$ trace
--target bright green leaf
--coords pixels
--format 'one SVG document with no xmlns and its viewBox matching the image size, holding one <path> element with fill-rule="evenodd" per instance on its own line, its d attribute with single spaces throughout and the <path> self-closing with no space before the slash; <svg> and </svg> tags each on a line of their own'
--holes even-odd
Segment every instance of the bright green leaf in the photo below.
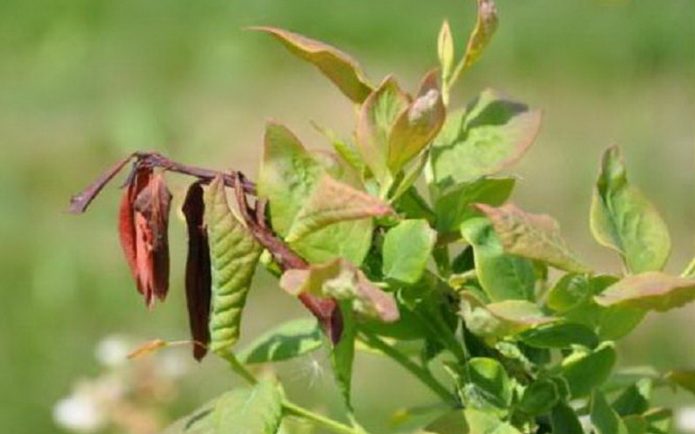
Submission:
<svg viewBox="0 0 695 434">
<path fill-rule="evenodd" d="M 594 391 L 591 398 L 590 413 L 591 421 L 596 431 L 596 434 L 629 434 L 627 429 L 623 422 L 615 411 L 610 406 L 603 395 L 600 391 Z"/>
<path fill-rule="evenodd" d="M 210 349 L 217 354 L 229 352 L 239 338 L 242 313 L 253 275 L 261 253 L 262 249 L 250 232 L 237 219 L 231 212 L 227 203 L 223 180 L 219 175 L 210 185 L 205 194 L 206 223 L 209 237 L 212 274 L 212 302 L 210 320 L 210 330 L 211 334 Z"/>
<path fill-rule="evenodd" d="M 482 177 L 495 174 L 516 162 L 532 144 L 539 129 L 541 117 L 540 112 L 531 110 L 526 106 L 506 99 L 491 90 L 486 90 L 470 104 L 466 111 L 450 114 L 438 137 L 434 140 L 431 155 L 431 166 L 436 184 L 442 187 L 449 187 L 456 184 L 473 182 Z"/>
<path fill-rule="evenodd" d="M 574 253 L 570 250 L 560 233 L 559 225 L 556 220 L 545 214 L 536 214 L 526 213 L 511 203 L 497 208 L 483 204 L 478 204 L 477 208 L 489 218 L 506 252 L 512 254 L 544 262 L 561 269 L 572 272 L 584 272 L 588 271 L 587 267 L 577 260 Z"/>
<path fill-rule="evenodd" d="M 315 319 L 297 319 L 282 324 L 266 332 L 257 338 L 251 343 L 237 356 L 241 363 L 252 364 L 283 361 L 300 356 L 319 349 L 323 343 L 323 335 Z"/>
<path fill-rule="evenodd" d="M 339 88 L 348 98 L 357 103 L 363 102 L 370 93 L 372 89 L 360 67 L 351 57 L 339 50 L 322 42 L 294 33 L 282 29 L 271 27 L 252 27 L 251 29 L 268 33 L 278 39 L 290 52 L 315 66 Z"/>
<path fill-rule="evenodd" d="M 670 253 L 671 243 L 667 227 L 658 212 L 636 187 L 629 184 L 619 148 L 611 147 L 604 153 L 601 172 L 597 181 L 591 208 L 591 229 L 594 236 L 599 243 L 615 250 L 620 253 L 628 269 L 634 273 L 659 270 L 663 268 Z"/>
<path fill-rule="evenodd" d="M 595 298 L 596 302 L 604 307 L 618 306 L 660 311 L 665 311 L 685 305 L 695 299 L 695 279 L 671 276 L 660 272 L 648 272 L 640 274 L 628 276 L 609 287 Z"/>
<path fill-rule="evenodd" d="M 513 299 L 522 299 L 531 300 L 534 295 L 536 277 L 534 271 L 533 264 L 527 259 L 505 254 L 498 237 L 489 221 L 484 218 L 476 218 L 466 221 L 461 227 L 461 232 L 466 241 L 473 246 L 475 257 L 475 267 L 480 284 L 492 301 L 501 301 Z"/>
<path fill-rule="evenodd" d="M 597 348 L 590 352 L 582 351 L 578 351 L 563 360 L 560 371 L 562 375 L 567 381 L 573 398 L 580 398 L 589 395 L 593 389 L 601 384 L 609 377 L 610 373 L 616 362 L 616 354 L 613 342 L 604 342 Z"/>
<path fill-rule="evenodd" d="M 383 247 L 383 273 L 385 278 L 408 284 L 413 284 L 419 281 L 425 269 L 435 243 L 437 234 L 425 220 L 404 220 L 388 231 L 385 237 Z"/>
</svg>

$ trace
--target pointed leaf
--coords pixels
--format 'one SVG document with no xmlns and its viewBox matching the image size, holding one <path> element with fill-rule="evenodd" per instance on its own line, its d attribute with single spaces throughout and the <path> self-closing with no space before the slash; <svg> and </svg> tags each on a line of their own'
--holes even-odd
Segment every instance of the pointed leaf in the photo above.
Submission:
<svg viewBox="0 0 695 434">
<path fill-rule="evenodd" d="M 551 421 L 553 430 L 552 433 L 563 434 L 584 434 L 584 431 L 578 418 L 573 409 L 568 405 L 562 402 L 553 408 L 551 415 Z"/>
<path fill-rule="evenodd" d="M 94 199 L 101 191 L 107 183 L 111 181 L 134 156 L 130 155 L 119 161 L 110 168 L 91 184 L 82 192 L 71 197 L 69 211 L 72 213 L 77 214 L 85 212 L 88 207 Z"/>
<path fill-rule="evenodd" d="M 322 42 L 282 29 L 262 26 L 264 27 L 252 27 L 251 29 L 268 33 L 277 39 L 293 54 L 315 66 L 340 89 L 343 94 L 356 103 L 362 103 L 372 90 L 359 65 L 351 57 L 339 50 Z"/>
<path fill-rule="evenodd" d="M 492 0 L 477 0 L 478 8 L 477 19 L 475 27 L 469 38 L 465 55 L 463 60 L 464 68 L 467 68 L 474 64 L 480 57 L 483 51 L 490 41 L 497 27 L 498 22 L 496 6 Z"/>
<path fill-rule="evenodd" d="M 223 354 L 229 351 L 239 338 L 242 313 L 253 275 L 262 250 L 255 239 L 230 211 L 226 198 L 223 180 L 218 175 L 209 186 L 205 194 L 206 222 L 209 236 L 212 270 L 212 312 L 210 320 L 211 343 L 210 348 L 215 353 Z"/>
<path fill-rule="evenodd" d="M 540 127 L 541 115 L 539 111 L 529 109 L 526 105 L 511 101 L 490 90 L 486 90 L 470 104 L 465 112 L 452 113 L 447 118 L 442 130 L 433 143 L 431 158 L 434 180 L 440 186 L 449 186 L 459 183 L 474 181 L 483 176 L 492 175 L 515 163 L 523 155 L 533 142 Z"/>
<path fill-rule="evenodd" d="M 536 279 L 532 263 L 527 259 L 505 254 L 501 244 L 489 221 L 484 218 L 475 218 L 467 221 L 461 226 L 461 232 L 466 241 L 473 246 L 475 258 L 475 267 L 478 280 L 485 291 L 492 301 L 501 301 L 513 299 L 529 300 L 533 298 Z"/>
<path fill-rule="evenodd" d="M 324 175 L 319 180 L 315 188 L 296 216 L 287 236 L 286 240 L 290 245 L 310 234 L 331 224 L 347 221 L 387 215 L 393 212 L 389 205 L 377 198 L 338 181 L 328 175 Z"/>
<path fill-rule="evenodd" d="M 448 21 L 444 20 L 439 32 L 437 45 L 439 62 L 442 73 L 442 81 L 446 83 L 453 72 L 455 57 L 454 42 L 450 26 Z"/>
<path fill-rule="evenodd" d="M 490 219 L 501 242 L 506 252 L 536 260 L 542 261 L 561 269 L 572 272 L 585 272 L 589 269 L 576 259 L 575 255 L 570 249 L 561 235 L 559 225 L 556 220 L 545 214 L 533 214 L 525 212 L 513 204 L 508 204 L 497 208 L 483 204 L 478 204 L 477 208 L 481 211 Z"/>
<path fill-rule="evenodd" d="M 194 342 L 193 351 L 194 358 L 200 360 L 205 356 L 210 338 L 210 332 L 208 326 L 210 314 L 211 292 L 211 266 L 209 245 L 207 233 L 204 224 L 204 215 L 205 211 L 204 194 L 201 184 L 196 182 L 190 186 L 182 207 L 182 211 L 186 220 L 188 235 L 188 249 L 185 278 L 186 298 L 191 335 Z"/>
<path fill-rule="evenodd" d="M 598 345 L 599 340 L 595 333 L 589 328 L 581 324 L 569 323 L 553 323 L 539 326 L 523 333 L 518 338 L 526 344 L 535 348 L 570 348 L 575 345 L 581 345 L 590 348 L 594 348 Z"/>
<path fill-rule="evenodd" d="M 304 355 L 320 348 L 323 343 L 323 336 L 315 319 L 298 319 L 286 322 L 268 331 L 257 338 L 239 354 L 239 360 L 246 364 L 254 364 L 283 361 Z"/>
<path fill-rule="evenodd" d="M 383 272 L 385 278 L 408 284 L 414 284 L 419 281 L 426 267 L 436 240 L 437 233 L 429 225 L 426 220 L 404 220 L 388 231 L 385 237 L 382 250 L 383 254 Z"/>
<path fill-rule="evenodd" d="M 340 341 L 335 345 L 331 354 L 331 359 L 334 375 L 338 386 L 349 414 L 352 415 L 353 410 L 351 398 L 351 387 L 357 326 L 353 311 L 349 302 L 343 301 L 340 304 L 344 327 Z"/>
<path fill-rule="evenodd" d="M 417 97 L 406 109 L 401 112 L 390 130 L 388 150 L 388 166 L 392 173 L 398 173 L 403 166 L 422 151 L 434 138 L 441 128 L 446 117 L 446 111 L 439 86 L 436 77 L 436 70 L 429 73 L 423 80 Z"/>
<path fill-rule="evenodd" d="M 596 430 L 596 434 L 629 434 L 626 427 L 616 412 L 611 408 L 603 394 L 598 391 L 594 391 L 591 400 L 591 404 L 590 415 L 592 424 Z"/>
<path fill-rule="evenodd" d="M 596 302 L 601 305 L 607 307 L 613 306 L 630 307 L 649 310 L 664 311 L 683 306 L 695 299 L 695 279 L 671 276 L 660 272 L 648 272 L 626 277 L 609 287 L 595 298 Z"/>
<path fill-rule="evenodd" d="M 599 243 L 620 253 L 624 262 L 629 270 L 634 273 L 649 271 L 656 271 L 662 269 L 670 253 L 671 243 L 667 227 L 658 212 L 647 198 L 635 187 L 629 184 L 619 148 L 611 147 L 604 153 L 601 170 L 596 186 L 591 207 L 591 229 L 594 236 Z"/>
</svg>

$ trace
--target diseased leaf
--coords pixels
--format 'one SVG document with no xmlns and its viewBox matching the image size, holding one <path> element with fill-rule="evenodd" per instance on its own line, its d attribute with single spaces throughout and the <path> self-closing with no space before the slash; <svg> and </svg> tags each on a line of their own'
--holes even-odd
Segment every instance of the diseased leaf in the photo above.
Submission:
<svg viewBox="0 0 695 434">
<path fill-rule="evenodd" d="M 259 196 L 268 199 L 270 206 L 270 215 L 273 228 L 277 233 L 283 236 L 287 235 L 293 222 L 303 203 L 310 194 L 317 180 L 323 172 L 322 168 L 305 149 L 297 137 L 284 126 L 274 123 L 269 123 L 266 128 L 263 159 L 259 174 L 258 189 Z"/>
<path fill-rule="evenodd" d="M 410 99 L 406 93 L 401 90 L 394 77 L 388 75 L 377 89 L 372 92 L 362 105 L 358 115 L 356 134 L 357 144 L 363 160 L 368 166 L 376 178 L 382 183 L 389 182 L 391 177 L 388 169 L 389 147 L 389 138 L 392 128 L 398 117 L 410 105 Z"/>
<path fill-rule="evenodd" d="M 257 338 L 240 353 L 238 357 L 241 362 L 247 364 L 253 364 L 284 361 L 307 354 L 320 348 L 323 343 L 323 336 L 315 319 L 298 319 L 286 322 L 268 331 Z"/>
<path fill-rule="evenodd" d="M 398 173 L 403 166 L 422 151 L 434 138 L 441 128 L 446 117 L 446 111 L 439 86 L 436 79 L 437 71 L 433 70 L 425 76 L 422 83 L 416 99 L 404 110 L 399 114 L 390 131 L 388 142 L 388 166 L 392 173 Z"/>
<path fill-rule="evenodd" d="M 667 227 L 658 212 L 636 187 L 629 184 L 619 148 L 611 147 L 604 153 L 601 170 L 597 182 L 592 202 L 590 218 L 592 233 L 599 243 L 620 253 L 625 264 L 632 273 L 661 270 L 666 262 L 670 253 L 671 243 Z"/>
<path fill-rule="evenodd" d="M 214 353 L 223 354 L 229 351 L 239 338 L 242 313 L 253 275 L 262 250 L 255 239 L 230 211 L 226 198 L 223 180 L 219 175 L 210 184 L 205 194 L 206 222 L 209 236 L 212 271 L 212 306 L 210 322 L 211 343 L 210 348 Z"/>
<path fill-rule="evenodd" d="M 387 215 L 393 212 L 389 205 L 377 198 L 338 181 L 326 174 L 319 179 L 316 186 L 311 194 L 297 214 L 286 238 L 287 242 L 291 245 L 308 235 L 331 224 L 347 221 Z"/>
<path fill-rule="evenodd" d="M 626 277 L 609 287 L 594 298 L 598 304 L 605 307 L 617 306 L 660 311 L 665 311 L 685 305 L 695 299 L 695 279 L 671 276 L 663 273 L 654 271 Z"/>
<path fill-rule="evenodd" d="M 516 180 L 512 178 L 481 178 L 473 182 L 459 184 L 447 190 L 436 198 L 435 205 L 437 228 L 440 232 L 455 232 L 465 220 L 480 213 L 471 205 L 475 203 L 483 203 L 495 206 L 503 204 L 509 197 L 514 187 Z"/>
<path fill-rule="evenodd" d="M 584 397 L 590 394 L 594 388 L 605 382 L 615 364 L 616 358 L 616 354 L 613 342 L 604 342 L 597 348 L 590 352 L 578 351 L 563 360 L 561 368 L 561 373 L 569 385 L 571 393 L 573 399 Z"/>
<path fill-rule="evenodd" d="M 474 252 L 476 273 L 481 286 L 492 301 L 501 301 L 514 299 L 529 300 L 533 298 L 536 279 L 532 262 L 526 259 L 505 254 L 498 238 L 489 221 L 484 218 L 473 218 L 465 222 L 461 227 L 461 232 L 466 241 L 472 245 Z"/>
<path fill-rule="evenodd" d="M 251 29 L 268 33 L 277 39 L 293 54 L 315 66 L 340 89 L 343 94 L 356 103 L 362 103 L 372 91 L 372 89 L 360 67 L 351 57 L 339 50 L 322 42 L 285 30 L 272 27 L 262 26 L 260 27 L 252 27 Z"/>
<path fill-rule="evenodd" d="M 489 218 L 506 252 L 512 254 L 544 262 L 561 269 L 572 272 L 587 272 L 588 268 L 579 261 L 561 236 L 559 225 L 556 220 L 545 214 L 536 214 L 526 213 L 512 203 L 496 208 L 482 203 L 475 206 Z"/>
<path fill-rule="evenodd" d="M 210 314 L 211 292 L 211 268 L 210 253 L 207 232 L 204 221 L 205 206 L 204 201 L 204 192 L 200 183 L 196 182 L 189 187 L 182 208 L 186 220 L 188 235 L 188 249 L 185 278 L 186 298 L 189 321 L 189 326 L 194 343 L 193 348 L 193 355 L 196 360 L 201 360 L 207 352 L 207 346 L 210 340 L 210 331 L 208 326 Z"/>
<path fill-rule="evenodd" d="M 344 259 L 338 259 L 327 263 L 314 265 L 307 269 L 293 269 L 285 271 L 280 281 L 280 286 L 289 293 L 295 295 L 306 293 L 333 298 L 351 303 L 352 309 L 368 317 L 381 319 L 386 322 L 391 322 L 397 320 L 399 316 L 397 307 L 392 294 L 383 291 L 370 282 L 361 270 Z"/>
<path fill-rule="evenodd" d="M 495 174 L 515 163 L 523 155 L 533 142 L 540 127 L 541 115 L 539 111 L 529 109 L 526 105 L 508 100 L 492 90 L 484 90 L 467 108 L 465 112 L 457 112 L 449 115 L 440 133 L 433 142 L 431 154 L 431 164 L 435 183 L 441 187 L 448 187 L 460 183 L 474 182 L 481 177 Z"/>
<path fill-rule="evenodd" d="M 590 415 L 592 424 L 596 431 L 596 434 L 629 434 L 628 430 L 616 412 L 611 408 L 603 394 L 599 391 L 595 391 L 592 393 Z"/>
<path fill-rule="evenodd" d="M 467 68 L 474 64 L 480 57 L 483 51 L 490 41 L 497 27 L 498 21 L 496 6 L 492 0 L 478 0 L 478 10 L 476 24 L 474 29 L 469 38 L 463 62 L 464 68 Z"/>
<path fill-rule="evenodd" d="M 437 233 L 429 225 L 426 220 L 404 220 L 387 232 L 382 249 L 383 255 L 383 273 L 385 278 L 408 284 L 414 284 L 419 281 L 426 267 L 436 240 Z"/>
</svg>

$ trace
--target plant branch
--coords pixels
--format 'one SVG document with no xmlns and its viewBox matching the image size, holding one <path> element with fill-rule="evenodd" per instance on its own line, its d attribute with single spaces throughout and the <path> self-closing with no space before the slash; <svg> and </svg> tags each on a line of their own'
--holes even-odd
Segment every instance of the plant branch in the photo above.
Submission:
<svg viewBox="0 0 695 434">
<path fill-rule="evenodd" d="M 375 335 L 367 331 L 361 330 L 361 336 L 366 344 L 380 351 L 391 358 L 416 377 L 424 384 L 429 387 L 432 391 L 446 402 L 455 403 L 457 399 L 443 385 L 436 380 L 429 371 L 423 368 L 412 361 L 406 356 L 396 349 Z"/>
</svg>

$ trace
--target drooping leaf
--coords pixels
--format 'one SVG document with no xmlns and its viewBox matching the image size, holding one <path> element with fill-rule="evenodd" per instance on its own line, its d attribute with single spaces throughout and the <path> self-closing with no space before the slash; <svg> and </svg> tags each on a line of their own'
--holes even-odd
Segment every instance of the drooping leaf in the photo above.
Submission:
<svg viewBox="0 0 695 434">
<path fill-rule="evenodd" d="M 604 153 L 601 170 L 596 185 L 591 208 L 591 230 L 598 243 L 618 251 L 627 267 L 632 273 L 661 270 L 670 254 L 671 242 L 667 227 L 658 212 L 641 191 L 629 183 L 619 148 L 611 147 Z"/>
<path fill-rule="evenodd" d="M 519 404 L 519 408 L 527 414 L 532 415 L 537 415 L 546 413 L 552 409 L 557 404 L 561 397 L 556 382 L 546 378 L 540 379 L 530 384 L 524 391 Z"/>
<path fill-rule="evenodd" d="M 589 328 L 583 325 L 574 323 L 556 322 L 558 323 L 544 324 L 524 332 L 518 338 L 527 345 L 537 348 L 569 348 L 575 345 L 581 345 L 592 349 L 598 345 L 599 340 L 595 333 Z"/>
<path fill-rule="evenodd" d="M 463 62 L 464 68 L 467 68 L 474 64 L 480 57 L 483 51 L 490 41 L 497 27 L 498 21 L 496 6 L 492 0 L 478 0 L 478 10 L 476 24 L 469 38 Z"/>
<path fill-rule="evenodd" d="M 255 364 L 282 361 L 298 357 L 316 350 L 322 346 L 323 338 L 320 329 L 315 319 L 299 319 L 286 322 L 264 333 L 247 346 L 238 356 L 240 361 L 247 364 Z"/>
<path fill-rule="evenodd" d="M 404 110 L 399 114 L 390 131 L 388 142 L 388 166 L 392 173 L 396 173 L 408 162 L 422 151 L 434 138 L 442 127 L 446 117 L 446 110 L 442 98 L 441 91 L 437 82 L 437 71 L 433 70 L 425 76 L 422 83 L 416 99 Z"/>
<path fill-rule="evenodd" d="M 188 236 L 188 250 L 186 264 L 185 284 L 187 308 L 189 320 L 189 326 L 194 343 L 193 348 L 193 353 L 195 360 L 201 360 L 207 352 L 207 345 L 210 340 L 210 331 L 208 326 L 210 314 L 211 292 L 211 265 L 209 245 L 207 231 L 204 226 L 204 217 L 205 209 L 203 188 L 200 183 L 196 182 L 189 187 L 182 207 L 182 211 L 186 220 Z"/>
<path fill-rule="evenodd" d="M 585 272 L 589 269 L 577 259 L 561 235 L 559 225 L 556 220 L 547 215 L 526 213 L 512 203 L 497 208 L 484 204 L 477 204 L 477 208 L 489 218 L 506 252 L 544 262 L 561 269 L 571 272 Z"/>
<path fill-rule="evenodd" d="M 404 220 L 387 232 L 382 249 L 383 255 L 383 273 L 385 278 L 408 284 L 413 284 L 419 281 L 425 269 L 435 243 L 437 234 L 426 221 L 421 220 Z"/>
<path fill-rule="evenodd" d="M 275 37 L 293 54 L 315 66 L 340 89 L 343 94 L 356 103 L 362 103 L 370 93 L 372 89 L 360 67 L 351 57 L 339 50 L 322 42 L 285 30 L 272 27 L 262 26 L 251 29 L 265 32 Z"/>
<path fill-rule="evenodd" d="M 561 434 L 584 434 L 581 424 L 573 409 L 563 402 L 561 402 L 554 407 L 551 414 L 551 420 L 553 431 L 553 433 Z"/>
<path fill-rule="evenodd" d="M 629 434 L 627 429 L 617 413 L 611 408 L 603 394 L 597 390 L 592 393 L 590 415 L 592 424 L 596 431 L 596 434 Z"/>
<path fill-rule="evenodd" d="M 239 338 L 242 313 L 253 275 L 262 250 L 260 246 L 245 226 L 240 223 L 230 210 L 226 198 L 223 180 L 218 176 L 210 184 L 205 194 L 206 222 L 209 236 L 212 272 L 212 302 L 210 322 L 211 343 L 210 348 L 214 353 L 223 354 L 229 351 Z"/>
<path fill-rule="evenodd" d="M 304 201 L 310 194 L 317 180 L 323 172 L 319 163 L 315 161 L 302 145 L 298 138 L 284 126 L 274 123 L 269 123 L 266 127 L 263 158 L 257 187 L 259 196 L 268 199 L 270 206 L 270 215 L 273 228 L 277 233 L 283 236 L 287 235 L 297 214 L 301 208 Z"/>
<path fill-rule="evenodd" d="M 356 134 L 357 144 L 363 160 L 368 166 L 376 178 L 381 182 L 388 182 L 390 178 L 388 165 L 389 151 L 389 136 L 394 124 L 398 118 L 399 114 L 406 110 L 410 103 L 410 99 L 406 93 L 401 90 L 394 77 L 388 76 L 369 96 L 362 105 L 358 115 Z"/>
<path fill-rule="evenodd" d="M 280 281 L 280 286 L 289 293 L 295 295 L 306 293 L 333 298 L 347 302 L 357 312 L 372 318 L 377 318 L 386 322 L 391 322 L 398 319 L 398 309 L 392 294 L 383 291 L 370 282 L 361 270 L 344 259 L 338 259 L 327 263 L 311 265 L 309 269 L 293 269 L 285 271 Z"/>
<path fill-rule="evenodd" d="M 450 26 L 448 21 L 444 20 L 439 33 L 437 46 L 439 63 L 442 75 L 442 81 L 446 84 L 453 71 L 455 56 L 454 42 Z"/>
<path fill-rule="evenodd" d="M 85 212 L 88 207 L 94 199 L 101 191 L 122 169 L 133 157 L 133 155 L 129 155 L 116 163 L 91 184 L 82 192 L 71 197 L 69 210 L 71 213 L 78 214 Z"/>
<path fill-rule="evenodd" d="M 435 203 L 435 211 L 437 218 L 437 229 L 442 232 L 449 232 L 456 231 L 465 220 L 479 213 L 471 204 L 478 203 L 483 203 L 495 206 L 503 204 L 509 197 L 514 187 L 516 180 L 512 178 L 481 178 L 474 182 L 458 184 L 437 197 Z"/>
<path fill-rule="evenodd" d="M 533 298 L 536 279 L 532 263 L 526 259 L 506 254 L 490 222 L 484 218 L 473 218 L 465 222 L 461 227 L 461 232 L 466 241 L 473 246 L 475 258 L 475 267 L 478 279 L 483 289 L 492 301 L 501 301 L 514 299 L 529 300 Z"/>
<path fill-rule="evenodd" d="M 516 162 L 523 155 L 533 142 L 540 126 L 541 115 L 539 111 L 529 109 L 526 105 L 510 101 L 491 90 L 486 90 L 471 103 L 465 112 L 450 113 L 440 133 L 434 141 L 431 153 L 431 164 L 435 183 L 441 187 L 446 187 L 462 183 L 472 182 L 482 177 L 495 174 Z"/>
<path fill-rule="evenodd" d="M 598 347 L 590 352 L 584 351 L 578 351 L 563 360 L 561 368 L 561 374 L 566 379 L 570 389 L 572 398 L 580 398 L 589 395 L 595 387 L 603 383 L 608 377 L 616 361 L 616 353 L 612 342 L 604 342 Z"/>
<path fill-rule="evenodd" d="M 512 399 L 512 383 L 507 373 L 502 365 L 496 359 L 488 358 L 471 358 L 464 369 L 466 384 L 461 392 L 465 407 L 486 411 L 490 411 L 501 416 L 505 415 Z"/>
<path fill-rule="evenodd" d="M 291 245 L 312 233 L 329 225 L 341 222 L 388 215 L 393 212 L 389 205 L 377 198 L 338 181 L 326 174 L 320 178 L 311 194 L 297 214 L 286 238 L 287 242 Z"/>
<path fill-rule="evenodd" d="M 629 307 L 648 310 L 665 311 L 682 306 L 695 299 L 695 279 L 671 276 L 660 272 L 646 272 L 641 274 L 629 276 L 612 285 L 595 297 L 597 303 L 606 307 L 616 306 Z"/>
</svg>

